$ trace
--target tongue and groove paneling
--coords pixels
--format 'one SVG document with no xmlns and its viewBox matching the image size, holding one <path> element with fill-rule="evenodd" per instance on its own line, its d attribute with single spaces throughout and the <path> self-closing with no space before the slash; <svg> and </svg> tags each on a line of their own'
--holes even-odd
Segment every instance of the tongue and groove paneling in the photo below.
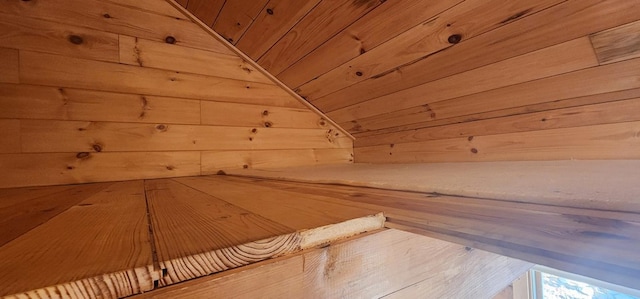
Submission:
<svg viewBox="0 0 640 299">
<path fill-rule="evenodd" d="M 127 1 L 71 1 L 60 3 L 44 1 L 8 1 L 0 6 L 0 59 L 3 65 L 0 75 L 0 122 L 4 129 L 0 135 L 0 187 L 58 184 L 196 175 L 203 169 L 213 173 L 234 167 L 245 168 L 287 165 L 288 161 L 300 165 L 349 162 L 352 158 L 352 141 L 320 115 L 311 110 L 264 74 L 170 4 L 163 0 Z M 211 25 L 217 14 L 211 9 L 212 1 L 189 1 L 189 7 L 211 15 Z M 293 149 L 301 153 L 297 159 L 280 159 L 290 154 Z M 203 166 L 201 152 L 208 155 Z M 323 150 L 329 150 L 331 155 L 323 155 Z"/>
<path fill-rule="evenodd" d="M 596 0 L 576 1 L 550 0 L 539 1 L 471 0 L 416 1 L 402 0 L 373 3 L 371 10 L 359 11 L 356 6 L 364 1 L 335 2 L 328 0 L 320 1 L 301 18 L 285 13 L 280 10 L 265 11 L 280 0 L 268 1 L 260 13 L 264 18 L 254 20 L 247 31 L 268 30 L 268 39 L 260 35 L 241 34 L 237 45 L 278 78 L 356 137 L 356 162 L 386 163 L 512 160 L 561 160 L 579 157 L 583 159 L 635 159 L 640 157 L 626 146 L 637 147 L 634 106 L 638 96 L 628 96 L 640 87 L 635 67 L 639 62 L 640 2 L 617 0 L 603 1 Z M 510 132 L 522 132 L 540 139 L 518 148 L 519 153 L 515 156 L 504 142 L 522 143 L 521 137 L 510 141 Z M 554 137 L 559 127 L 564 133 L 579 134 L 565 141 Z M 555 125 L 558 115 L 571 112 L 572 121 Z M 625 136 L 604 137 L 601 133 L 614 127 Z M 505 131 L 483 130 L 487 122 L 500 125 Z M 518 117 L 524 114 L 530 125 L 521 128 Z M 433 144 L 436 129 L 448 133 Z M 272 31 L 269 26 L 276 19 L 283 25 Z M 602 148 L 598 138 L 605 138 L 611 142 Z M 479 139 L 498 142 L 480 145 Z M 537 117 L 540 123 L 534 124 L 529 120 Z M 333 20 L 342 15 L 340 23 Z M 611 103 L 594 107 L 589 105 Z"/>
</svg>

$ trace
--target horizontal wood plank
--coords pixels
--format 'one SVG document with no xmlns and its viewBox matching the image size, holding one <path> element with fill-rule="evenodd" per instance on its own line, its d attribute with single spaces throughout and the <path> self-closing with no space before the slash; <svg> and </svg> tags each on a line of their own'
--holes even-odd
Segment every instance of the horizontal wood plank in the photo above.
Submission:
<svg viewBox="0 0 640 299">
<path fill-rule="evenodd" d="M 601 64 L 609 63 L 640 57 L 640 46 L 638 43 L 638 39 L 640 39 L 640 20 L 632 23 L 627 24 L 611 29 L 591 35 L 591 40 L 592 42 Z"/>
<path fill-rule="evenodd" d="M 151 7 L 148 3 L 163 1 L 138 1 L 139 4 L 131 3 L 120 5 L 107 1 L 93 0 L 69 0 L 63 5 L 46 1 L 9 1 L 0 8 L 0 12 L 11 15 L 22 16 L 50 21 L 63 24 L 79 26 L 101 31 L 132 36 L 163 42 L 170 36 L 174 38 L 176 44 L 222 53 L 233 54 L 228 48 L 205 32 L 189 19 L 155 13 L 141 8 L 141 6 Z M 153 25 L 153 30 L 148 29 Z"/>
<path fill-rule="evenodd" d="M 0 176 L 0 187 L 36 186 L 83 183 L 105 181 L 116 181 L 146 178 L 157 178 L 196 175 L 200 175 L 200 152 L 129 152 L 127 153 L 92 153 L 87 155 L 75 153 L 14 154 L 0 154 L 0 164 L 4 170 Z"/>
<path fill-rule="evenodd" d="M 202 113 L 202 124 L 225 126 L 242 126 L 257 127 L 280 128 L 329 128 L 330 126 L 327 120 L 323 119 L 317 114 L 308 109 L 269 106 L 207 101 L 203 101 L 201 105 Z"/>
<path fill-rule="evenodd" d="M 331 148 L 342 148 L 352 144 L 350 139 L 341 135 L 336 136 L 323 129 L 290 129 L 183 125 L 151 124 L 96 122 L 22 120 L 21 125 L 22 148 L 24 152 L 84 152 L 145 151 L 173 151 L 274 149 Z"/>
<path fill-rule="evenodd" d="M 567 108 L 604 103 L 621 100 L 631 99 L 640 97 L 640 88 L 611 92 L 567 99 L 522 106 L 461 116 L 434 120 L 420 121 L 407 125 L 386 128 L 373 131 L 366 131 L 354 134 L 359 138 L 364 138 L 369 136 L 386 134 L 398 132 L 460 123 L 516 115 L 546 111 Z M 427 112 L 422 109 L 408 109 L 386 114 L 383 116 L 361 119 L 356 122 L 352 122 L 343 124 L 345 129 L 356 131 L 360 131 L 364 128 L 368 127 L 370 123 L 385 122 L 388 117 L 392 122 L 396 116 L 402 114 L 407 118 L 417 117 L 420 114 Z"/>
<path fill-rule="evenodd" d="M 0 189 L 0 197 L 2 201 L 0 205 L 0 237 L 0 247 L 6 244 L 31 230 L 45 223 L 56 216 L 89 197 L 111 185 L 111 183 L 98 183 L 94 184 L 86 184 L 75 186 L 50 186 L 38 188 L 33 187 L 9 189 Z"/>
<path fill-rule="evenodd" d="M 276 85 L 250 82 L 164 70 L 86 60 L 62 56 L 51 55 L 25 51 L 20 54 L 21 68 L 21 83 L 31 84 L 88 89 L 113 92 L 119 92 L 209 100 L 234 101 L 248 103 L 283 103 L 296 101 L 292 97 Z"/>
<path fill-rule="evenodd" d="M 32 291 L 45 297 L 55 294 L 68 293 L 72 296 L 105 297 L 123 297 L 154 289 L 151 277 L 152 254 L 148 229 L 143 185 L 142 181 L 132 181 L 113 184 L 106 189 L 87 198 L 50 220 L 0 248 L 0 280 L 3 286 L 0 295 L 8 295 Z M 47 287 L 45 290 L 35 291 Z"/>
<path fill-rule="evenodd" d="M 640 98 L 600 104 L 582 106 L 541 112 L 529 113 L 519 115 L 466 122 L 458 124 L 454 124 L 388 134 L 375 135 L 367 138 L 357 138 L 355 147 L 389 144 L 409 143 L 418 141 L 444 139 L 462 137 L 473 138 L 473 136 L 490 135 L 506 133 L 534 131 L 538 130 L 584 126 L 633 121 L 640 121 L 640 116 L 634 111 L 640 111 Z"/>
<path fill-rule="evenodd" d="M 296 88 L 305 83 L 358 56 L 370 51 L 382 43 L 451 7 L 461 2 L 461 0 L 436 1 L 436 2 L 417 0 L 401 0 L 392 2 L 386 1 L 312 51 L 278 75 L 278 78 L 292 88 Z M 380 26 L 382 19 L 387 26 Z"/>
<path fill-rule="evenodd" d="M 4 66 L 0 72 L 0 83 L 19 83 L 19 51 L 14 49 L 4 48 L 0 48 L 0 63 Z"/>
<path fill-rule="evenodd" d="M 384 96 L 333 111 L 327 114 L 333 119 L 340 123 L 383 114 L 388 114 L 400 110 L 420 106 L 425 110 L 430 110 L 430 104 L 436 102 L 530 81 L 597 66 L 598 62 L 588 37 L 584 37 L 575 40 L 526 54 L 489 65 Z M 397 122 L 389 126 L 396 126 L 411 123 L 413 119 L 403 120 L 402 116 L 398 116 Z M 435 119 L 439 116 L 435 113 L 431 118 Z M 370 130 L 380 129 L 380 127 L 371 127 Z M 388 103 L 394 103 L 391 107 Z M 430 117 L 425 114 L 423 117 Z"/>
<path fill-rule="evenodd" d="M 214 174 L 231 169 L 264 169 L 286 167 L 317 165 L 344 163 L 348 163 L 353 162 L 353 150 L 350 148 L 339 148 L 337 149 L 310 149 L 288 150 L 271 150 L 249 151 L 203 151 L 201 159 L 202 161 L 202 174 Z"/>
<path fill-rule="evenodd" d="M 0 118 L 43 119 L 123 122 L 200 124 L 200 102 L 196 100 L 127 94 L 65 88 L 60 88 L 21 84 L 22 85 L 0 84 L 0 89 L 4 90 L 0 95 Z"/>
<path fill-rule="evenodd" d="M 17 153 L 21 152 L 20 139 L 20 120 L 14 119 L 0 119 L 0 127 L 2 127 L 2 133 L 0 133 L 0 154 L 7 153 Z"/>
<path fill-rule="evenodd" d="M 139 38 L 120 35 L 120 62 L 127 64 L 203 75 L 270 84 L 273 82 L 237 56 L 190 48 L 170 44 L 151 41 Z"/>
<path fill-rule="evenodd" d="M 322 97 L 343 89 L 368 79 L 374 80 L 393 72 L 405 65 L 412 65 L 457 44 L 448 42 L 450 36 L 459 35 L 461 45 L 467 40 L 471 40 L 484 33 L 499 28 L 510 27 L 510 22 L 502 22 L 516 14 L 523 18 L 557 4 L 559 0 L 547 0 L 534 3 L 527 1 L 519 1 L 506 6 L 499 0 L 483 1 L 477 0 L 463 2 L 445 11 L 441 14 L 402 33 L 368 52 L 353 59 L 326 73 L 314 80 L 299 87 L 299 93 L 314 103 Z M 349 99 L 345 98 L 338 92 L 340 99 L 335 101 L 345 101 L 349 103 L 358 103 L 360 98 L 384 94 L 372 93 Z M 383 91 L 387 94 L 400 89 L 396 88 Z M 318 104 L 320 108 L 325 109 L 323 105 Z M 403 82 L 404 86 L 409 83 Z"/>
<path fill-rule="evenodd" d="M 640 159 L 640 153 L 637 149 L 640 144 L 638 136 L 640 129 L 640 122 L 627 122 L 623 123 L 524 132 L 437 140 L 377 146 L 355 148 L 356 163 L 413 163 L 479 161 L 550 160 L 598 159 Z"/>
<path fill-rule="evenodd" d="M 474 38 L 466 39 L 444 51 L 439 52 L 386 73 L 376 74 L 371 78 L 329 95 L 332 102 L 350 104 L 364 101 L 446 77 L 554 45 L 637 20 L 638 3 L 621 0 L 606 3 L 596 0 L 587 0 L 578 2 L 566 1 L 532 15 L 511 22 Z M 472 12 L 475 16 L 478 12 Z M 504 19 L 510 19 L 511 15 Z M 349 77 L 350 83 L 353 78 Z M 342 79 L 336 81 L 346 81 Z"/>
<path fill-rule="evenodd" d="M 102 31 L 62 24 L 55 22 L 33 19 L 26 15 L 15 15 L 0 13 L 0 41 L 4 47 L 25 50 L 57 54 L 102 61 L 118 62 L 118 35 Z"/>
</svg>

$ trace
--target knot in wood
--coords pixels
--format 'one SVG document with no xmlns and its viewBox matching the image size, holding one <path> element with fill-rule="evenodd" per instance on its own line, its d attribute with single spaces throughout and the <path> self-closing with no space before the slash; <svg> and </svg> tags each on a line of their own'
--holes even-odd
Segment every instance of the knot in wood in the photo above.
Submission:
<svg viewBox="0 0 640 299">
<path fill-rule="evenodd" d="M 455 44 L 459 43 L 462 39 L 462 36 L 459 34 L 455 34 L 450 36 L 449 35 L 448 42 L 451 44 Z"/>
<path fill-rule="evenodd" d="M 69 37 L 69 41 L 73 44 L 78 45 L 82 44 L 84 42 L 82 37 L 77 35 L 70 35 Z"/>
<path fill-rule="evenodd" d="M 165 38 L 165 42 L 169 44 L 175 44 L 176 42 L 176 41 L 175 37 L 171 36 L 168 36 Z"/>
</svg>

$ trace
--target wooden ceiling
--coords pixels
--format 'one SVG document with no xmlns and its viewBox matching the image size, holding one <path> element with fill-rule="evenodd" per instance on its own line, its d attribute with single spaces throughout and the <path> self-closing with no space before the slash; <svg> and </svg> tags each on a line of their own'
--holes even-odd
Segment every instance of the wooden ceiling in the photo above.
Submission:
<svg viewBox="0 0 640 299">
<path fill-rule="evenodd" d="M 616 131 L 621 134 L 640 128 L 638 113 L 623 113 L 639 109 L 640 21 L 640 0 L 436 0 L 347 0 L 182 0 L 178 2 L 271 73 L 356 136 L 356 162 L 408 162 L 573 159 L 575 148 L 581 149 L 580 159 L 639 158 L 625 151 L 611 150 L 604 155 L 594 152 L 600 146 L 581 138 L 572 144 L 574 148 L 557 151 L 564 139 L 556 136 L 579 135 L 588 132 L 601 132 L 598 139 L 606 139 L 606 132 Z M 504 143 L 522 135 L 509 136 L 521 132 L 534 135 L 523 137 L 532 144 L 518 148 L 504 148 Z M 589 112 L 605 115 L 589 118 Z M 546 122 L 561 117 L 559 122 Z M 622 111 L 606 114 L 601 111 Z M 554 150 L 536 151 L 541 148 Z"/>
</svg>

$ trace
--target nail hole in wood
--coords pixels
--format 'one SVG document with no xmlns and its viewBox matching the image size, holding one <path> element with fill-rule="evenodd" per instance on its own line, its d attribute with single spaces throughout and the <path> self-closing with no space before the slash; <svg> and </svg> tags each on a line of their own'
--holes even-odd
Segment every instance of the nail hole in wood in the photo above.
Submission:
<svg viewBox="0 0 640 299">
<path fill-rule="evenodd" d="M 160 124 L 156 126 L 156 129 L 161 131 L 165 131 L 167 128 L 167 126 L 163 124 Z"/>
<path fill-rule="evenodd" d="M 81 159 L 85 159 L 89 157 L 90 155 L 90 153 L 86 152 L 79 152 L 78 154 L 77 152 L 76 158 Z"/>
<path fill-rule="evenodd" d="M 171 36 L 168 36 L 165 38 L 165 42 L 169 44 L 175 44 L 176 42 L 176 41 L 175 37 Z"/>
<path fill-rule="evenodd" d="M 244 164 L 243 167 L 243 169 L 247 169 L 250 167 L 246 164 Z"/>
<path fill-rule="evenodd" d="M 359 71 L 358 70 L 355 74 L 358 76 L 363 76 L 363 73 Z"/>
<path fill-rule="evenodd" d="M 273 9 L 269 8 L 265 11 L 270 15 L 273 15 L 274 13 Z"/>
<path fill-rule="evenodd" d="M 270 122 L 265 122 L 264 125 L 267 129 L 268 128 L 272 126 L 273 124 Z"/>
<path fill-rule="evenodd" d="M 104 16 L 102 17 L 107 18 L 111 18 L 111 16 L 107 13 L 106 13 L 102 15 Z"/>
<path fill-rule="evenodd" d="M 83 38 L 77 35 L 70 35 L 69 37 L 69 41 L 73 44 L 79 45 L 83 43 Z"/>
<path fill-rule="evenodd" d="M 269 114 L 268 110 L 264 110 L 262 113 L 263 116 L 268 116 Z"/>
<path fill-rule="evenodd" d="M 100 152 L 102 151 L 102 146 L 99 144 L 97 143 L 95 144 L 91 147 L 95 150 L 93 151 Z"/>
<path fill-rule="evenodd" d="M 477 154 L 478 152 L 478 150 L 476 148 L 472 148 L 471 151 L 473 154 Z"/>
</svg>

